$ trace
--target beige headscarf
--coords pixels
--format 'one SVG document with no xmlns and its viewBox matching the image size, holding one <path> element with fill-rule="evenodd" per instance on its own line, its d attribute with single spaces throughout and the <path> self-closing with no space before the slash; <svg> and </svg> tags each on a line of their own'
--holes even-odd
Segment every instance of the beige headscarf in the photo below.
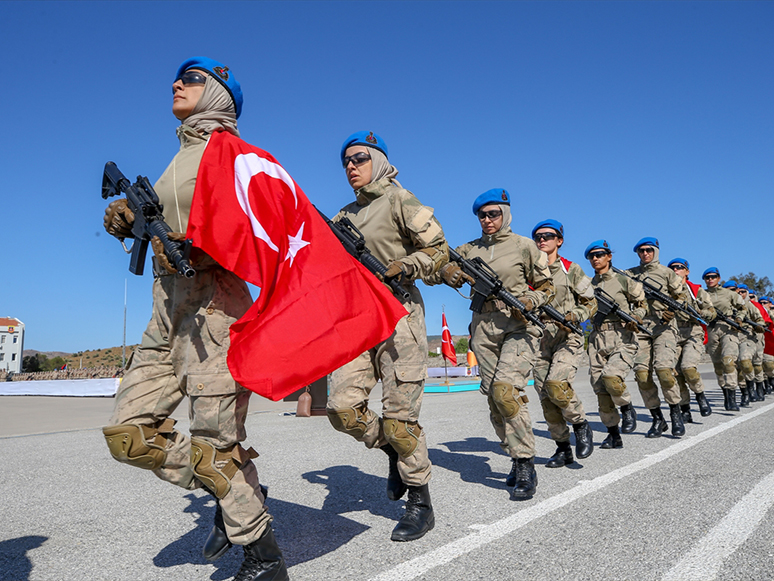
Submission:
<svg viewBox="0 0 774 581">
<path fill-rule="evenodd" d="M 210 134 L 218 130 L 225 130 L 239 137 L 234 101 L 224 86 L 206 72 L 207 77 L 204 90 L 190 116 L 180 122 L 203 134 Z"/>
<path fill-rule="evenodd" d="M 372 183 L 384 178 L 389 178 L 401 188 L 400 184 L 394 178 L 398 175 L 398 170 L 392 165 L 390 163 L 387 158 L 380 150 L 367 146 L 371 156 L 372 164 L 372 172 L 371 183 Z"/>
<path fill-rule="evenodd" d="M 511 210 L 509 204 L 503 204 L 489 203 L 484 205 L 481 209 L 492 205 L 496 205 L 502 212 L 502 224 L 499 230 L 495 234 L 502 232 L 504 233 L 507 232 L 511 224 L 512 218 Z"/>
</svg>

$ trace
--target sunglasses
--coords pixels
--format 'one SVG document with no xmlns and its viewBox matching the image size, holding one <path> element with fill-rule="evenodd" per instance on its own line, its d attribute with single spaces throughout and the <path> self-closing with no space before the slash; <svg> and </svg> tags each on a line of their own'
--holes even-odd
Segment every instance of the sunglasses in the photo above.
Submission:
<svg viewBox="0 0 774 581">
<path fill-rule="evenodd" d="M 706 280 L 718 279 L 719 277 L 719 275 L 713 274 L 709 274 L 703 277 Z"/>
<path fill-rule="evenodd" d="M 596 251 L 598 252 L 593 252 L 589 253 L 589 259 L 598 259 L 608 255 L 610 253 L 606 251 Z"/>
<path fill-rule="evenodd" d="M 185 86 L 189 85 L 204 84 L 206 83 L 206 77 L 203 73 L 193 70 L 186 71 L 176 79 L 182 82 Z"/>
<path fill-rule="evenodd" d="M 559 236 L 555 233 L 536 233 L 533 237 L 534 242 L 539 242 L 545 240 L 552 240 L 557 238 Z"/>
<path fill-rule="evenodd" d="M 488 218 L 493 221 L 501 217 L 503 212 L 500 210 L 496 210 L 484 211 L 480 210 L 477 214 L 478 218 L 482 221 Z"/>
<path fill-rule="evenodd" d="M 639 247 L 637 251 L 638 254 L 652 253 L 656 250 L 652 247 Z"/>
<path fill-rule="evenodd" d="M 362 152 L 358 152 L 351 156 L 344 157 L 342 161 L 344 169 L 348 166 L 350 162 L 356 167 L 360 166 L 372 159 L 368 153 Z"/>
<path fill-rule="evenodd" d="M 672 266 L 672 270 L 687 270 L 687 269 L 684 265 L 680 264 L 676 264 Z"/>
</svg>

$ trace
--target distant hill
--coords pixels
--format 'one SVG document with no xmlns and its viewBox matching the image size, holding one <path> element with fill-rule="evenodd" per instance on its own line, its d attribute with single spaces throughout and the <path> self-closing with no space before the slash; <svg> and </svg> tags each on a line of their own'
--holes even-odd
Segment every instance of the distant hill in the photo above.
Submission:
<svg viewBox="0 0 774 581">
<path fill-rule="evenodd" d="M 86 367 L 111 366 L 121 366 L 122 362 L 122 346 L 101 349 L 89 350 L 74 353 L 60 352 L 42 352 L 34 350 L 24 350 L 23 357 L 35 355 L 39 353 L 45 355 L 48 359 L 52 359 L 57 356 L 65 359 L 69 367 L 73 368 Z M 127 359 L 138 345 L 126 345 L 126 355 Z"/>
</svg>

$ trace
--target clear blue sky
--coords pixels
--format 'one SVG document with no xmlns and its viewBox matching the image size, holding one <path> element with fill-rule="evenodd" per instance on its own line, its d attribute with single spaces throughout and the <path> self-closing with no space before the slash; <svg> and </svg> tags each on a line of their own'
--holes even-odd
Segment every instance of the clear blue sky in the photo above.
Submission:
<svg viewBox="0 0 774 581">
<path fill-rule="evenodd" d="M 475 196 L 493 187 L 506 187 L 513 196 L 514 230 L 527 236 L 537 221 L 550 217 L 563 221 L 567 235 L 563 254 L 591 271 L 581 252 L 594 239 L 606 237 L 616 251 L 614 263 L 624 268 L 637 262 L 631 246 L 646 234 L 660 238 L 663 261 L 679 255 L 690 260 L 695 281 L 707 266 L 717 265 L 725 276 L 751 271 L 774 279 L 772 212 L 774 173 L 774 4 L 770 2 L 493 2 L 285 2 L 125 2 L 0 2 L 0 49 L 6 63 L 1 102 L 6 115 L 0 159 L 0 260 L 6 277 L 0 291 L 0 316 L 15 316 L 27 324 L 27 349 L 74 351 L 122 344 L 124 281 L 128 278 L 128 343 L 138 342 L 151 314 L 151 276 L 137 277 L 128 272 L 128 257 L 102 227 L 101 172 L 105 162 L 113 159 L 130 178 L 142 173 L 155 182 L 177 150 L 170 86 L 179 63 L 191 56 L 204 55 L 226 62 L 242 84 L 246 102 L 239 124 L 244 139 L 273 153 L 319 207 L 331 215 L 353 198 L 337 156 L 344 137 L 357 130 L 373 130 L 386 140 L 401 183 L 436 211 L 451 245 L 459 245 L 481 235 L 470 207 Z M 453 334 L 464 334 L 470 319 L 467 302 L 446 287 L 424 288 L 429 334 L 440 334 L 443 303 Z"/>
</svg>

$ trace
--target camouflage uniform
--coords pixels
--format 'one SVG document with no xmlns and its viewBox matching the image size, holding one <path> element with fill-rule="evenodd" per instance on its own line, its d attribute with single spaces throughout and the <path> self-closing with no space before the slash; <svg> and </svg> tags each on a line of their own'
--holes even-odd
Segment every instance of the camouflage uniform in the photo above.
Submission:
<svg viewBox="0 0 774 581">
<path fill-rule="evenodd" d="M 240 446 L 246 435 L 244 427 L 250 392 L 235 382 L 226 366 L 226 355 L 230 343 L 229 328 L 253 303 L 245 283 L 200 251 L 193 251 L 191 261 L 197 276 L 188 279 L 157 268 L 153 288 L 153 314 L 139 346 L 130 359 L 127 372 L 118 391 L 110 424 L 103 429 L 111 452 L 117 460 L 151 470 L 160 478 L 189 490 L 205 486 L 218 497 L 228 537 L 233 544 L 246 545 L 258 539 L 272 521 L 266 510 L 255 467 L 251 460 L 257 454 Z M 182 147 L 154 187 L 164 208 L 165 219 L 173 230 L 186 231 L 197 171 L 207 139 L 185 125 L 177 129 Z M 170 416 L 185 396 L 189 396 L 190 438 L 174 429 Z"/>
<path fill-rule="evenodd" d="M 723 321 L 716 319 L 710 326 L 708 330 L 708 337 L 707 350 L 712 360 L 719 386 L 732 392 L 736 389 L 738 380 L 737 378 L 736 363 L 739 358 L 739 332 Z M 744 301 L 736 292 L 719 286 L 705 289 L 711 299 L 713 306 L 717 312 L 734 320 L 744 315 Z"/>
<path fill-rule="evenodd" d="M 744 332 L 740 334 L 739 357 L 737 365 L 739 386 L 744 385 L 748 382 L 763 381 L 763 371 L 762 367 L 763 359 L 764 337 L 762 333 L 757 333 L 752 325 L 743 323 Z M 749 298 L 743 298 L 745 305 L 744 317 L 756 323 L 765 325 L 765 321 L 759 310 L 752 303 Z"/>
<path fill-rule="evenodd" d="M 569 442 L 570 434 L 567 423 L 576 425 L 587 420 L 582 404 L 572 386 L 581 355 L 584 350 L 584 337 L 563 328 L 546 318 L 546 328 L 543 332 L 538 355 L 533 369 L 534 383 L 552 439 L 557 442 Z M 559 258 L 549 266 L 556 294 L 550 304 L 563 315 L 572 313 L 577 321 L 585 321 L 596 313 L 596 305 L 591 280 L 579 265 Z"/>
<path fill-rule="evenodd" d="M 678 326 L 677 347 L 679 366 L 677 372 L 677 381 L 680 388 L 681 402 L 681 408 L 690 404 L 689 388 L 696 394 L 704 393 L 704 386 L 698 370 L 702 355 L 705 351 L 704 345 L 705 333 L 704 327 L 682 312 L 677 312 L 676 317 Z M 710 322 L 715 319 L 715 312 L 710 295 L 702 288 L 697 285 L 694 295 L 694 287 L 686 282 L 688 288 L 687 299 L 687 304 L 695 309 L 705 321 Z"/>
<path fill-rule="evenodd" d="M 394 332 L 389 338 L 333 373 L 327 410 L 330 421 L 337 430 L 348 433 L 370 448 L 391 444 L 399 456 L 398 465 L 401 479 L 407 486 L 422 486 L 430 480 L 431 471 L 424 431 L 419 423 L 419 418 L 427 369 L 428 352 L 423 301 L 418 289 L 412 282 L 406 281 L 411 297 L 401 302 L 410 314 L 399 321 Z M 448 249 L 441 226 L 433 215 L 433 209 L 422 205 L 416 197 L 394 180 L 383 178 L 356 190 L 356 201 L 344 207 L 333 221 L 346 217 L 361 231 L 372 254 L 385 265 L 399 260 L 408 272 L 404 279 L 414 280 L 432 275 L 448 261 Z M 382 380 L 382 420 L 368 406 L 369 395 L 379 379 Z"/>
<path fill-rule="evenodd" d="M 771 393 L 774 386 L 774 335 L 770 324 L 767 332 L 763 335 L 764 339 L 764 352 L 762 360 L 762 366 L 764 374 L 764 380 L 767 384 L 767 393 Z M 768 301 L 759 302 L 766 310 L 770 318 L 774 318 L 774 312 Z"/>
<path fill-rule="evenodd" d="M 588 350 L 590 365 L 589 371 L 591 383 L 598 400 L 600 419 L 608 429 L 617 426 L 620 420 L 618 408 L 631 404 L 631 396 L 626 387 L 625 381 L 634 364 L 638 348 L 637 337 L 635 333 L 626 329 L 623 321 L 614 314 L 603 319 L 601 313 L 597 313 L 592 331 L 589 337 Z M 592 280 L 593 287 L 599 287 L 611 296 L 622 310 L 642 319 L 646 312 L 646 301 L 643 289 L 641 284 L 610 269 L 603 274 L 595 274 Z"/>
<path fill-rule="evenodd" d="M 666 324 L 661 321 L 662 313 L 667 309 L 657 301 L 648 300 L 648 311 L 643 320 L 644 324 L 652 334 L 652 338 L 640 332 L 637 337 L 639 346 L 634 365 L 635 377 L 646 408 L 652 410 L 661 407 L 658 391 L 653 379 L 653 371 L 657 374 L 665 400 L 671 407 L 680 403 L 680 393 L 675 377 L 678 357 L 677 346 L 677 323 L 673 320 Z M 650 263 L 629 269 L 628 273 L 636 277 L 660 284 L 662 292 L 681 302 L 686 300 L 687 290 L 683 280 L 670 269 L 659 262 L 659 249 L 655 248 L 654 258 Z"/>
</svg>

